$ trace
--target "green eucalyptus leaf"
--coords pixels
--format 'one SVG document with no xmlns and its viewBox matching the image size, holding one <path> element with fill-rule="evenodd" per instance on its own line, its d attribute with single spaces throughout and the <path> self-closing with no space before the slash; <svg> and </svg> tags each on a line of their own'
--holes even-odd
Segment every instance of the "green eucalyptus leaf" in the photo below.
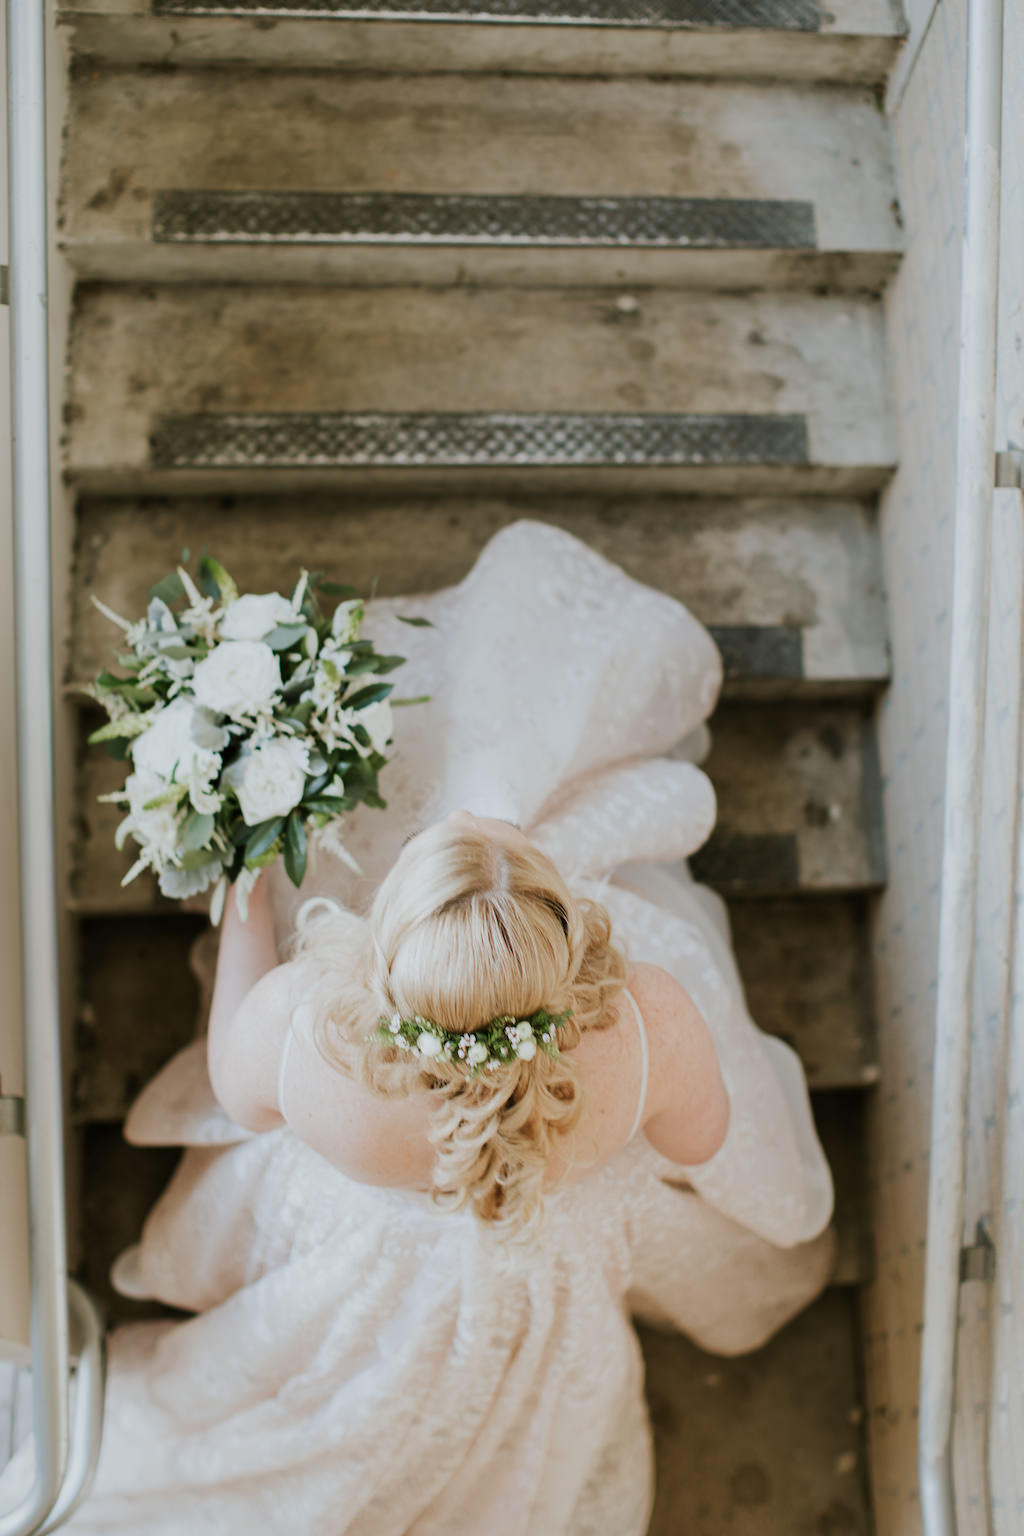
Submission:
<svg viewBox="0 0 1024 1536">
<path fill-rule="evenodd" d="M 413 627 L 435 627 L 430 619 L 420 616 L 405 616 L 397 615 L 399 621 L 407 624 Z"/>
<path fill-rule="evenodd" d="M 181 598 L 185 595 L 185 589 L 179 574 L 175 571 L 162 579 L 150 588 L 149 595 L 150 600 L 158 599 L 168 605 Z"/>
<path fill-rule="evenodd" d="M 393 690 L 393 684 L 388 683 L 370 684 L 353 694 L 344 697 L 343 702 L 346 709 L 358 710 L 387 697 Z"/>
<path fill-rule="evenodd" d="M 140 736 L 148 729 L 149 721 L 140 715 L 130 714 L 108 722 L 91 733 L 87 738 L 89 745 L 115 740 L 126 740 Z"/>
<path fill-rule="evenodd" d="M 432 696 L 427 695 L 422 696 L 403 698 L 391 698 L 392 707 L 405 707 L 415 705 L 424 704 L 431 701 Z"/>
<path fill-rule="evenodd" d="M 215 827 L 215 818 L 213 814 L 193 811 L 186 817 L 181 829 L 180 840 L 183 848 L 187 850 L 207 850 Z"/>
<path fill-rule="evenodd" d="M 205 553 L 200 559 L 198 568 L 200 586 L 206 595 L 221 599 L 224 603 L 228 604 L 236 600 L 239 595 L 237 585 L 219 561 Z"/>
<path fill-rule="evenodd" d="M 301 886 L 307 868 L 307 834 L 300 815 L 294 812 L 288 818 L 285 831 L 284 860 L 287 875 L 296 887 Z"/>
<path fill-rule="evenodd" d="M 329 597 L 343 599 L 354 597 L 357 589 L 350 585 L 321 579 L 311 576 L 310 581 L 317 592 Z"/>
<path fill-rule="evenodd" d="M 272 848 L 280 835 L 284 825 L 284 817 L 276 817 L 262 823 L 254 828 L 245 845 L 245 860 L 248 865 Z"/>
<path fill-rule="evenodd" d="M 297 647 L 306 635 L 307 627 L 305 623 L 285 623 L 279 625 L 264 638 L 264 642 L 274 651 L 282 651 Z"/>
</svg>

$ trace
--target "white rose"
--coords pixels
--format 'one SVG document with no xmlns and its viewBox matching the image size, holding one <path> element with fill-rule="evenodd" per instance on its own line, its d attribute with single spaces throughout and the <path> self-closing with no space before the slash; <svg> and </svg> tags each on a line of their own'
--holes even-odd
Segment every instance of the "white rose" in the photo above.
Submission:
<svg viewBox="0 0 1024 1536">
<path fill-rule="evenodd" d="M 423 1032 L 417 1037 L 416 1048 L 423 1057 L 434 1058 L 440 1055 L 443 1049 L 443 1042 L 429 1033 Z"/>
<path fill-rule="evenodd" d="M 277 655 L 265 644 L 253 641 L 229 640 L 218 645 L 214 651 L 196 666 L 193 688 L 197 703 L 217 713 L 235 718 L 258 711 L 268 705 L 281 685 L 280 663 Z"/>
<path fill-rule="evenodd" d="M 190 700 L 179 697 L 164 707 L 147 730 L 132 741 L 131 750 L 133 765 L 138 773 L 148 778 L 157 777 L 170 781 L 177 775 L 182 782 L 189 776 L 196 749 L 191 733 L 194 708 Z"/>
<path fill-rule="evenodd" d="M 376 702 L 354 712 L 351 717 L 353 724 L 362 725 L 368 733 L 372 751 L 384 754 L 388 742 L 392 734 L 392 710 L 389 700 L 385 699 Z"/>
<path fill-rule="evenodd" d="M 280 624 L 297 622 L 297 615 L 290 602 L 278 593 L 242 595 L 228 606 L 221 621 L 221 634 L 223 639 L 234 641 L 260 641 Z"/>
<path fill-rule="evenodd" d="M 251 826 L 289 813 L 300 801 L 304 790 L 309 759 L 308 747 L 297 740 L 278 738 L 259 745 L 240 762 L 237 791 L 244 821 Z"/>
<path fill-rule="evenodd" d="M 475 1042 L 468 1050 L 466 1054 L 466 1059 L 469 1064 L 474 1065 L 478 1065 L 487 1060 L 489 1054 L 488 1047 L 481 1042 Z"/>
<path fill-rule="evenodd" d="M 537 1050 L 537 1046 L 535 1040 L 531 1038 L 526 1038 L 519 1043 L 516 1048 L 516 1053 L 519 1058 L 525 1060 L 530 1060 L 535 1057 Z"/>
</svg>

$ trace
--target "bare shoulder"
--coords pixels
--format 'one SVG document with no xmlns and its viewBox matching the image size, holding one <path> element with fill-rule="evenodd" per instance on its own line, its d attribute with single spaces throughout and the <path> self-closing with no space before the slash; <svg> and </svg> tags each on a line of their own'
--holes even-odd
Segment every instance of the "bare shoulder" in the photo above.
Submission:
<svg viewBox="0 0 1024 1536">
<path fill-rule="evenodd" d="M 673 1060 L 688 1059 L 691 1052 L 704 1053 L 709 1036 L 704 1019 L 689 993 L 669 972 L 654 964 L 642 963 L 632 967 L 628 986 L 641 1012 L 653 1057 L 664 1056 Z"/>
<path fill-rule="evenodd" d="M 711 1158 L 724 1140 L 729 1120 L 729 1103 L 714 1042 L 704 1017 L 685 988 L 667 971 L 653 964 L 637 964 L 630 975 L 630 989 L 643 1017 L 650 1047 L 650 1083 L 644 1129 L 653 1146 L 676 1162 L 697 1165 Z"/>
</svg>

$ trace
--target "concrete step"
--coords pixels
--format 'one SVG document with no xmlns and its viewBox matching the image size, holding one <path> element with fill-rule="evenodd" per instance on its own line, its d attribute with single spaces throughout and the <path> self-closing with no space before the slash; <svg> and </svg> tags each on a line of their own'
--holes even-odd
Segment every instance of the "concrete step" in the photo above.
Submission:
<svg viewBox="0 0 1024 1536">
<path fill-rule="evenodd" d="M 719 813 L 712 837 L 689 861 L 694 876 L 732 898 L 818 894 L 880 889 L 886 879 L 880 772 L 873 721 L 855 705 L 744 704 L 724 704 L 711 719 L 712 749 L 703 766 L 715 786 Z"/>
<path fill-rule="evenodd" d="M 497 71 L 533 74 L 703 76 L 877 83 L 885 79 L 906 29 L 896 0 L 766 0 L 696 0 L 154 0 L 63 0 L 58 13 L 79 56 L 111 62 L 250 64 L 274 69 L 307 67 L 349 71 Z"/>
<path fill-rule="evenodd" d="M 851 1294 L 830 1291 L 756 1354 L 727 1359 L 707 1354 L 678 1335 L 640 1329 L 656 1455 L 656 1498 L 649 1536 L 810 1536 L 868 1536 L 873 1529 L 867 1494 L 867 1469 L 856 1300 Z"/>
<path fill-rule="evenodd" d="M 868 89 L 698 81 L 608 80 L 502 76 L 343 77 L 329 71 L 79 70 L 73 84 L 64 175 L 63 245 L 85 279 L 273 282 L 566 284 L 633 283 L 736 288 L 791 286 L 879 289 L 898 262 L 900 235 L 885 121 Z"/>
<path fill-rule="evenodd" d="M 872 510 L 859 502 L 817 500 L 751 501 L 545 499 L 540 505 L 497 499 L 396 500 L 354 505 L 332 498 L 308 497 L 296 518 L 293 499 L 251 496 L 234 499 L 85 499 L 79 504 L 71 647 L 77 681 L 83 681 L 111 663 L 115 633 L 89 600 L 93 592 L 122 615 L 141 615 L 154 577 L 174 567 L 184 549 L 208 548 L 232 571 L 244 591 L 277 589 L 311 558 L 310 551 L 359 590 L 387 596 L 437 589 L 457 582 L 468 572 L 483 546 L 500 528 L 524 516 L 561 526 L 650 586 L 679 598 L 711 630 L 725 658 L 727 697 L 873 697 L 887 682 L 889 664 L 876 524 Z M 337 563 L 325 552 L 341 550 Z"/>
<path fill-rule="evenodd" d="M 878 889 L 884 882 L 884 849 L 881 828 L 881 796 L 873 724 L 857 704 L 758 704 L 729 702 L 717 711 L 712 722 L 712 752 L 705 765 L 718 795 L 718 822 L 709 842 L 690 861 L 695 876 L 730 898 L 850 893 Z M 140 915 L 172 910 L 175 904 L 161 897 L 147 873 L 123 888 L 120 882 L 135 858 L 131 845 L 116 851 L 113 836 L 122 816 L 118 808 L 96 798 L 121 786 L 125 766 L 83 745 L 80 767 L 79 838 L 72 887 L 72 907 L 82 916 Z M 83 711 L 83 727 L 98 723 L 89 711 Z"/>
<path fill-rule="evenodd" d="M 660 290 L 465 288 L 373 288 L 83 285 L 77 292 L 71 348 L 68 469 L 83 490 L 271 491 L 280 486 L 468 488 L 483 484 L 616 491 L 640 487 L 726 494 L 867 494 L 885 483 L 896 457 L 881 308 L 868 298 L 772 293 L 739 296 Z"/>
<path fill-rule="evenodd" d="M 849 898 L 816 902 L 772 901 L 733 904 L 731 911 L 735 948 L 751 1012 L 762 1028 L 787 1040 L 802 1058 L 812 1089 L 859 1088 L 877 1081 L 877 1056 L 871 1003 L 865 984 L 868 954 L 861 902 Z M 87 920 L 81 931 L 82 968 L 75 1042 L 72 1114 L 76 1123 L 119 1122 L 144 1083 L 196 1034 L 201 993 L 188 961 L 192 946 L 207 929 L 203 918 L 176 912 L 165 916 Z"/>
</svg>

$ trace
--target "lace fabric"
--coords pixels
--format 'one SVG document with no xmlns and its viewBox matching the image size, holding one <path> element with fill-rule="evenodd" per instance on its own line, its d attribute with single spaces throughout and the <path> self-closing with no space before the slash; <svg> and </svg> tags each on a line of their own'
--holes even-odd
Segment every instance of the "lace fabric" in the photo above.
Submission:
<svg viewBox="0 0 1024 1536">
<path fill-rule="evenodd" d="M 834 1258 L 831 1180 L 811 1120 L 803 1074 L 791 1050 L 761 1034 L 747 1012 L 721 899 L 692 881 L 684 861 L 712 830 L 714 791 L 696 762 L 722 676 L 709 634 L 679 603 L 642 586 L 561 530 L 523 521 L 496 535 L 462 584 L 446 593 L 371 604 L 368 627 L 381 649 L 408 655 L 400 692 L 431 695 L 431 705 L 397 712 L 396 757 L 381 777 L 389 811 L 357 811 L 345 825 L 362 877 L 321 853 L 301 896 L 324 894 L 362 911 L 409 832 L 458 806 L 517 820 L 579 890 L 604 901 L 632 958 L 661 964 L 684 984 L 711 1027 L 733 1105 L 728 1136 L 709 1163 L 684 1169 L 657 1154 L 641 1133 L 615 1158 L 548 1198 L 541 1234 L 526 1248 L 504 1245 L 467 1214 L 439 1216 L 426 1196 L 355 1184 L 304 1144 L 289 1126 L 256 1136 L 235 1127 L 212 1097 L 201 1039 L 172 1060 L 136 1101 L 125 1132 L 133 1142 L 185 1147 L 177 1173 L 113 1275 L 125 1294 L 157 1298 L 196 1313 L 189 1321 L 122 1326 L 112 1337 L 107 1426 L 95 1490 L 66 1528 L 75 1535 L 228 1536 L 296 1531 L 321 1536 L 643 1536 L 651 1503 L 651 1446 L 631 1312 L 727 1354 L 756 1347 L 824 1287 Z M 0 1480 L 0 1496 L 13 1498 L 32 1474 L 24 1451 Z M 298 900 L 282 879 L 273 891 L 280 932 L 288 933 Z M 436 627 L 411 630 L 397 615 L 424 614 Z"/>
</svg>

